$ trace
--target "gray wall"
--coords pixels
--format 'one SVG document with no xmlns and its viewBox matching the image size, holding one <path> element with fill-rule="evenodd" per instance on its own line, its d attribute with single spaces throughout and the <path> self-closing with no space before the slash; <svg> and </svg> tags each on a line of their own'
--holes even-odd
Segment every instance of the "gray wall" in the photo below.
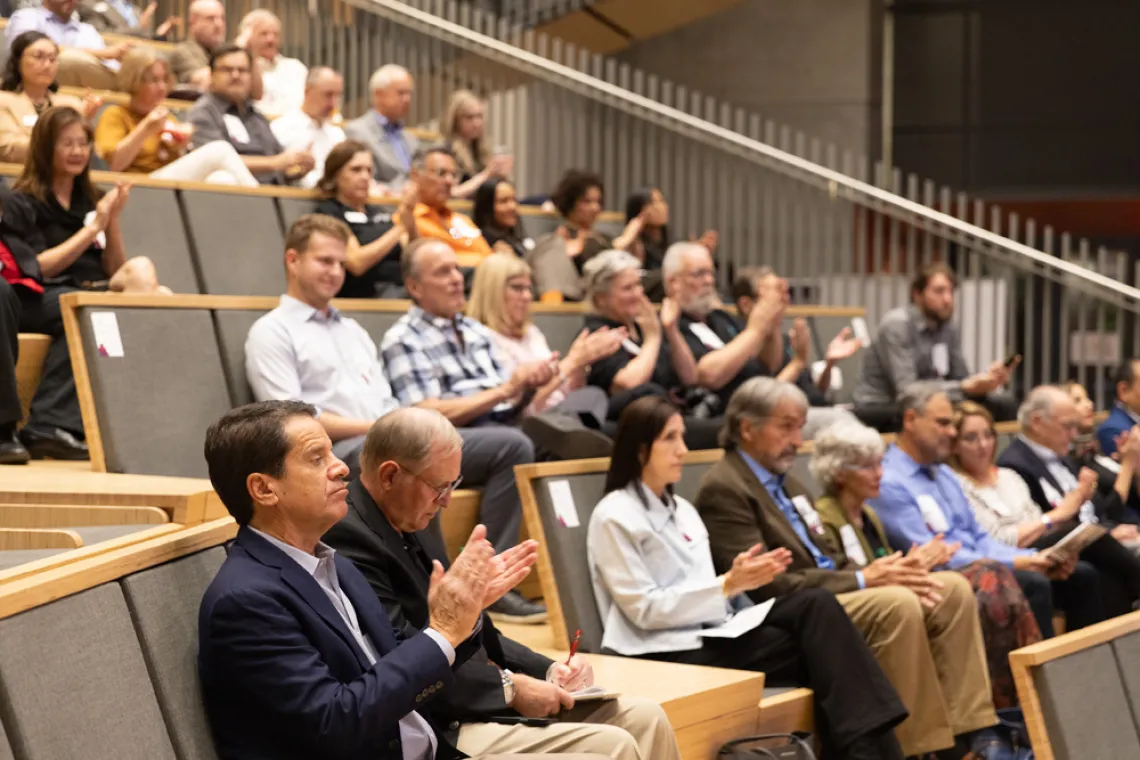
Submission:
<svg viewBox="0 0 1140 760">
<path fill-rule="evenodd" d="M 836 143 L 839 147 L 877 156 L 879 130 L 881 7 L 879 0 L 743 0 L 738 5 L 663 36 L 638 43 L 617 56 L 628 63 L 805 132 L 809 136 Z"/>
</svg>

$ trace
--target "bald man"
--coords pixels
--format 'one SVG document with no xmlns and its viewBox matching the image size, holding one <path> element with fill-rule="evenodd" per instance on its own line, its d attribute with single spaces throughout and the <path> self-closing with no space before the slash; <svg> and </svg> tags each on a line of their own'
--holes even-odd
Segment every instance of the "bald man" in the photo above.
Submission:
<svg viewBox="0 0 1140 760">
<path fill-rule="evenodd" d="M 308 73 L 307 67 L 300 60 L 280 55 L 282 25 L 277 16 L 265 9 L 257 9 L 247 14 L 240 23 L 236 43 L 250 51 L 260 70 L 263 88 L 261 96 L 256 102 L 257 107 L 271 120 L 300 107 L 303 99 Z"/>
<path fill-rule="evenodd" d="M 189 38 L 175 49 L 170 58 L 172 72 L 178 82 L 184 84 L 191 84 L 204 91 L 208 88 L 210 80 L 209 59 L 211 52 L 221 46 L 226 36 L 225 10 L 223 4 L 218 0 L 196 0 L 189 6 L 188 17 L 188 30 Z"/>
<path fill-rule="evenodd" d="M 314 188 L 323 174 L 326 158 L 333 147 L 346 139 L 344 130 L 332 121 L 340 106 L 344 90 L 344 79 L 339 73 L 326 66 L 318 66 L 309 71 L 305 81 L 304 98 L 299 107 L 284 114 L 271 123 L 272 132 L 286 150 L 308 148 L 315 159 L 315 167 L 299 181 L 299 185 L 306 188 Z"/>
</svg>

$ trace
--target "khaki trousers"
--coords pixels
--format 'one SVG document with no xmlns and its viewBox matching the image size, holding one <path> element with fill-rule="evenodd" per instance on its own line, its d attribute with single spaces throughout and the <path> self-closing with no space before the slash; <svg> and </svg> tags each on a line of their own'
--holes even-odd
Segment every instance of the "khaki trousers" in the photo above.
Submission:
<svg viewBox="0 0 1140 760">
<path fill-rule="evenodd" d="M 118 88 L 118 78 L 116 72 L 110 70 L 99 60 L 89 53 L 74 49 L 63 48 L 59 52 L 57 82 L 63 86 L 89 87 L 93 89 L 114 90 Z"/>
<path fill-rule="evenodd" d="M 939 592 L 943 599 L 933 610 L 926 610 L 912 591 L 896 586 L 871 589 L 836 595 L 856 627 L 862 632 L 875 657 L 911 715 L 895 729 L 905 756 L 921 755 L 954 746 L 954 736 L 997 724 L 976 602 L 970 583 L 957 572 L 941 572 L 932 574 L 943 586 Z"/>
<path fill-rule="evenodd" d="M 545 727 L 532 727 L 485 723 L 463 724 L 456 744 L 459 750 L 474 757 L 494 753 L 594 753 L 618 760 L 680 760 L 680 751 L 668 720 L 659 704 L 639 697 L 623 696 L 613 700 L 582 703 L 571 710 L 556 723 Z"/>
</svg>

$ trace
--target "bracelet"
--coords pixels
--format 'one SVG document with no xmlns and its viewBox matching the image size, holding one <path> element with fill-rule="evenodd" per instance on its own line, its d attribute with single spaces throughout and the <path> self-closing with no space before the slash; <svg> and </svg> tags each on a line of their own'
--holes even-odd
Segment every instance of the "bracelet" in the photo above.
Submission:
<svg viewBox="0 0 1140 760">
<path fill-rule="evenodd" d="M 1042 514 L 1041 522 L 1047 531 L 1051 531 L 1054 526 L 1053 520 L 1046 514 Z"/>
</svg>

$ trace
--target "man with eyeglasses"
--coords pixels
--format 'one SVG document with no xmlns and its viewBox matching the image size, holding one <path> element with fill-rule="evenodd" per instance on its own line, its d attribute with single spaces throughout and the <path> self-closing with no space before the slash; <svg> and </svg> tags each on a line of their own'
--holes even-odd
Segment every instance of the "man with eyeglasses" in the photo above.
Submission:
<svg viewBox="0 0 1140 760">
<path fill-rule="evenodd" d="M 251 95 L 252 57 L 248 51 L 230 43 L 214 51 L 210 57 L 211 89 L 195 102 L 189 113 L 189 120 L 193 127 L 192 146 L 196 148 L 217 140 L 228 141 L 235 149 L 251 173 L 263 184 L 282 184 L 301 179 L 315 167 L 315 160 L 308 147 L 285 150 L 275 136 L 267 119 L 255 108 Z"/>
<path fill-rule="evenodd" d="M 414 214 L 419 237 L 439 239 L 447 243 L 457 255 L 461 267 L 473 268 L 493 252 L 480 230 L 467 216 L 452 210 L 447 206 L 459 176 L 456 161 L 448 148 L 434 147 L 415 155 L 411 165 L 411 181 L 415 183 L 418 195 L 418 202 Z"/>
<path fill-rule="evenodd" d="M 482 622 L 482 649 L 454 670 L 455 681 L 439 692 L 428 711 L 446 740 L 470 756 L 506 753 L 586 752 L 602 754 L 618 760 L 679 760 L 680 754 L 668 721 L 658 704 L 634 696 L 576 705 L 572 692 L 593 684 L 593 672 L 587 659 L 577 654 L 565 662 L 552 660 L 502 635 L 485 616 Z M 361 453 L 361 476 L 349 484 L 347 514 L 325 534 L 323 541 L 355 564 L 375 591 L 394 628 L 410 636 L 428 626 L 430 616 L 429 587 L 433 565 L 449 566 L 441 534 L 430 524 L 438 512 L 450 504 L 452 490 L 460 481 L 463 439 L 443 414 L 427 409 L 407 408 L 394 411 L 371 425 Z M 556 719 L 550 726 L 505 725 L 494 721 L 519 717 Z"/>
<path fill-rule="evenodd" d="M 285 258 L 287 288 L 278 307 L 259 319 L 249 331 L 245 346 L 245 372 L 256 400 L 302 400 L 317 407 L 318 419 L 333 441 L 334 453 L 348 465 L 353 476 L 359 472 L 360 449 L 373 422 L 400 407 L 373 339 L 358 323 L 330 304 L 343 285 L 350 230 L 344 222 L 329 216 L 311 213 L 295 221 L 287 234 Z M 488 538 L 501 551 L 518 543 L 521 521 L 521 507 L 513 467 L 534 461 L 534 449 L 526 435 L 512 428 L 471 428 L 460 431 L 463 442 L 463 474 L 467 485 L 483 487 L 479 518 L 487 527 Z M 542 622 L 546 611 L 513 592 L 498 601 L 491 612 L 519 622 Z"/>
</svg>

